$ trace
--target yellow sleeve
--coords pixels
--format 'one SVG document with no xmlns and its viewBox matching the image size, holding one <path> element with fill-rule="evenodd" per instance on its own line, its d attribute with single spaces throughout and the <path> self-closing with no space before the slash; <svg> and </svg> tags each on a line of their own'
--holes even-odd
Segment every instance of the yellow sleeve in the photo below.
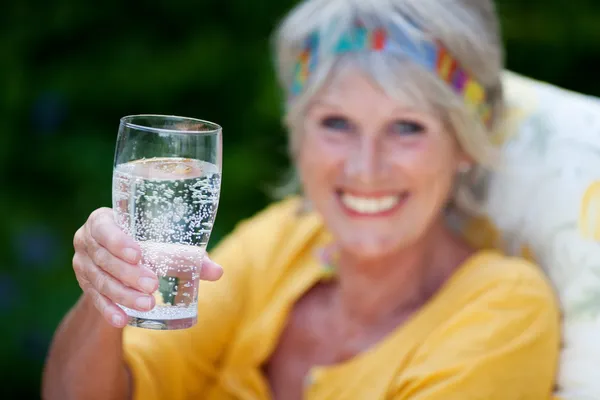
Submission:
<svg viewBox="0 0 600 400">
<path fill-rule="evenodd" d="M 538 400 L 551 399 L 557 370 L 560 341 L 560 316 L 554 295 L 546 283 L 539 279 L 500 284 L 484 290 L 470 301 L 450 319 L 436 330 L 415 355 L 410 369 L 398 379 L 392 400 Z"/>
<path fill-rule="evenodd" d="M 244 299 L 246 292 L 245 277 L 251 268 L 245 253 L 242 226 L 220 243 L 210 256 L 225 269 L 224 276 L 217 282 L 200 282 L 198 300 L 198 323 L 190 329 L 170 331 L 154 331 L 145 329 L 126 327 L 124 334 L 124 356 L 132 375 L 133 383 L 134 399 L 144 400 L 183 399 L 195 395 L 202 399 L 202 393 L 218 377 L 218 364 L 226 349 L 244 310 Z"/>
</svg>

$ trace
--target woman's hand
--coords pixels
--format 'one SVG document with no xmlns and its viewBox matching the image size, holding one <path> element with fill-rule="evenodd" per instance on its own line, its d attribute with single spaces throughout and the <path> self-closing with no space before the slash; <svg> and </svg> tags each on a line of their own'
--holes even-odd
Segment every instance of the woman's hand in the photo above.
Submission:
<svg viewBox="0 0 600 400">
<path fill-rule="evenodd" d="M 120 328 L 126 326 L 128 318 L 124 311 L 115 304 L 142 311 L 149 311 L 155 306 L 155 300 L 152 294 L 158 289 L 158 280 L 153 271 L 140 265 L 141 255 L 140 246 L 130 237 L 123 232 L 115 223 L 112 209 L 106 208 L 101 208 L 92 213 L 85 224 L 77 231 L 74 237 L 75 254 L 73 258 L 73 267 L 80 286 L 84 292 L 93 302 L 95 306 L 110 324 Z M 201 269 L 200 279 L 211 281 L 219 280 L 223 272 L 221 267 L 205 257 Z"/>
</svg>

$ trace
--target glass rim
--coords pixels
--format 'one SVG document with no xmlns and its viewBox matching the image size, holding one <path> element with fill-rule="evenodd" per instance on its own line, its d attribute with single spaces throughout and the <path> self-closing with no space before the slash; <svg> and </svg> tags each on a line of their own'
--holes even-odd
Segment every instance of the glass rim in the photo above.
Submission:
<svg viewBox="0 0 600 400">
<path fill-rule="evenodd" d="M 149 114 L 136 114 L 124 116 L 120 120 L 120 124 L 129 128 L 151 132 L 175 134 L 186 134 L 201 135 L 206 134 L 206 135 L 218 133 L 222 132 L 222 127 L 214 122 L 191 117 L 187 117 L 175 115 Z M 206 130 L 185 130 L 162 128 L 154 127 L 130 122 L 137 118 L 150 118 L 174 119 L 178 119 L 191 122 L 200 123 L 208 125 L 210 129 Z"/>
</svg>

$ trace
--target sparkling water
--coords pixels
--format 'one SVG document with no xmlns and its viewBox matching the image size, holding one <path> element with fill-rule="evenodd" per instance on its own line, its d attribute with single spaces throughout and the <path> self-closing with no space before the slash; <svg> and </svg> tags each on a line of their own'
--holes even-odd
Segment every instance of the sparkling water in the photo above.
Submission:
<svg viewBox="0 0 600 400">
<path fill-rule="evenodd" d="M 198 285 L 201 264 L 210 235 L 218 206 L 221 178 L 219 168 L 213 164 L 197 160 L 177 158 L 152 158 L 121 164 L 115 168 L 113 176 L 113 207 L 117 224 L 140 244 L 142 251 L 142 264 L 156 272 L 159 278 L 159 288 L 154 294 L 156 306 L 151 312 L 142 312 L 122 307 L 131 318 L 130 324 L 157 329 L 169 329 L 189 327 L 196 322 Z"/>
</svg>

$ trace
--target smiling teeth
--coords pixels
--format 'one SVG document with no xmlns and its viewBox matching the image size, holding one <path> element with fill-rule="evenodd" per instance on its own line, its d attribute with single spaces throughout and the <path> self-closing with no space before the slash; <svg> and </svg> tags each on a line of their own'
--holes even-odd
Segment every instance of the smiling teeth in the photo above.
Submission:
<svg viewBox="0 0 600 400">
<path fill-rule="evenodd" d="M 347 194 L 343 194 L 341 197 L 342 203 L 348 208 L 356 212 L 364 214 L 374 214 L 388 211 L 395 207 L 400 202 L 400 196 L 389 196 L 374 198 L 358 197 Z"/>
</svg>

